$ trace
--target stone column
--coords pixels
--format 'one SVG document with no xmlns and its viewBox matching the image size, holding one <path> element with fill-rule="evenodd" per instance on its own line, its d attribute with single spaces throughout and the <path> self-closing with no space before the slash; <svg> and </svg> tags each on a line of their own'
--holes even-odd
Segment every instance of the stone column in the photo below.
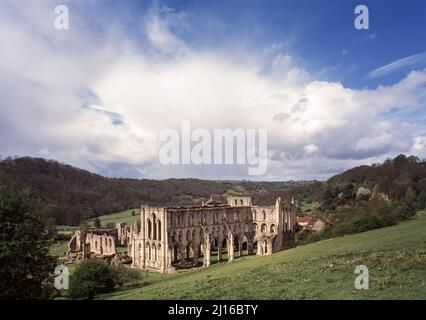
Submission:
<svg viewBox="0 0 426 320">
<path fill-rule="evenodd" d="M 271 240 L 267 242 L 267 255 L 272 255 L 273 248 L 272 241 L 273 240 Z"/>
<path fill-rule="evenodd" d="M 222 246 L 220 243 L 217 248 L 218 252 L 217 255 L 217 259 L 219 263 L 222 259 Z"/>
<path fill-rule="evenodd" d="M 234 242 L 233 237 L 231 233 L 229 233 L 227 241 L 228 251 L 228 262 L 232 262 L 234 258 Z"/>
<path fill-rule="evenodd" d="M 241 242 L 239 242 L 239 255 L 240 257 L 243 256 L 243 243 Z"/>
<path fill-rule="evenodd" d="M 170 246 L 167 246 L 166 250 L 165 248 L 165 263 L 163 272 L 164 271 L 170 270 L 174 267 L 172 267 L 173 255 L 173 248 L 170 247 Z"/>
<path fill-rule="evenodd" d="M 210 258 L 211 252 L 211 243 L 209 235 L 208 237 L 207 235 L 204 244 L 204 267 L 209 267 L 211 262 L 211 256 Z"/>
<path fill-rule="evenodd" d="M 248 241 L 247 244 L 248 255 L 253 255 L 254 251 L 254 245 L 253 241 Z"/>
<path fill-rule="evenodd" d="M 257 255 L 259 256 L 263 256 L 264 252 L 264 246 L 263 242 L 265 241 L 262 240 L 258 240 Z"/>
<path fill-rule="evenodd" d="M 199 244 L 197 243 L 195 244 L 194 245 L 194 249 L 193 247 L 194 255 L 194 267 L 197 267 L 198 266 L 199 254 Z"/>
</svg>

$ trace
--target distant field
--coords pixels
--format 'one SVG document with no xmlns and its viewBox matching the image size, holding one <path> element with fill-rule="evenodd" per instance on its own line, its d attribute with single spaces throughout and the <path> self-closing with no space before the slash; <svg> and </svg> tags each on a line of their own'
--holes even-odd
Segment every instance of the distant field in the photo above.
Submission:
<svg viewBox="0 0 426 320">
<path fill-rule="evenodd" d="M 53 241 L 49 251 L 52 256 L 57 256 L 64 255 L 68 250 L 68 242 L 70 241 Z"/>
<path fill-rule="evenodd" d="M 144 280 L 128 289 L 119 290 L 107 295 L 100 296 L 101 299 L 426 299 L 426 215 L 422 216 L 399 225 L 354 235 L 332 239 L 284 251 L 268 257 L 259 257 L 253 256 L 240 258 L 231 263 L 216 264 L 209 268 L 173 274 L 164 275 L 140 271 L 144 276 Z M 354 287 L 355 267 L 362 264 L 369 268 L 370 277 L 369 290 L 358 291 Z"/>
<path fill-rule="evenodd" d="M 107 215 L 99 216 L 99 218 L 101 222 L 101 226 L 105 228 L 108 223 L 113 223 L 114 225 L 118 222 L 127 222 L 128 225 L 131 226 L 140 218 L 140 209 L 131 209 L 119 213 L 111 214 Z M 94 226 L 94 222 L 96 218 L 92 218 L 92 219 L 87 220 L 89 226 Z M 134 215 L 132 215 L 132 212 L 134 212 Z"/>
</svg>

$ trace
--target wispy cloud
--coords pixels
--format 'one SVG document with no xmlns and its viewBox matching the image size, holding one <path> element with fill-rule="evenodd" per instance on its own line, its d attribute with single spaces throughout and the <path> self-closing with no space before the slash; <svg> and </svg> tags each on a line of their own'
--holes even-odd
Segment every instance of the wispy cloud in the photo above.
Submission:
<svg viewBox="0 0 426 320">
<path fill-rule="evenodd" d="M 426 65 L 426 52 L 422 52 L 417 54 L 400 59 L 395 61 L 391 63 L 376 69 L 370 72 L 367 76 L 368 79 L 378 78 L 396 71 L 409 67 L 418 67 L 422 65 Z"/>
</svg>

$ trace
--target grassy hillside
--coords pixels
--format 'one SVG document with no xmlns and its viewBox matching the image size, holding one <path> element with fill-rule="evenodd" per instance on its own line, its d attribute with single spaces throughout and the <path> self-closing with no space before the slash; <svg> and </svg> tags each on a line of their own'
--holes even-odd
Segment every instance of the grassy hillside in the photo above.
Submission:
<svg viewBox="0 0 426 320">
<path fill-rule="evenodd" d="M 102 299 L 426 299 L 426 215 L 424 214 L 417 218 L 395 226 L 344 237 L 332 239 L 292 249 L 266 257 L 251 256 L 237 259 L 231 264 L 224 263 L 204 269 L 175 274 L 163 275 L 141 271 L 145 276 L 143 281 L 123 290 L 98 297 Z M 354 287 L 355 267 L 362 264 L 369 268 L 370 278 L 370 290 L 357 291 Z"/>
<path fill-rule="evenodd" d="M 115 224 L 119 222 L 122 223 L 122 222 L 126 222 L 128 226 L 133 226 L 135 222 L 139 219 L 140 219 L 140 209 L 132 209 L 121 212 L 107 215 L 99 216 L 100 221 L 102 227 L 106 227 L 108 223 L 113 223 L 115 228 Z M 92 218 L 92 219 L 87 220 L 89 226 L 93 226 L 96 218 Z M 134 212 L 134 215 L 132 215 L 132 212 Z"/>
</svg>

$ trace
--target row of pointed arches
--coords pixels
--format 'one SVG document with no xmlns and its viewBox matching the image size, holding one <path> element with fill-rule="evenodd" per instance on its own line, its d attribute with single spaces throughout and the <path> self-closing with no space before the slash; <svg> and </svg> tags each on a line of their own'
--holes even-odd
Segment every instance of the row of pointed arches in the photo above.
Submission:
<svg viewBox="0 0 426 320">
<path fill-rule="evenodd" d="M 147 238 L 151 240 L 156 240 L 161 241 L 162 239 L 161 226 L 161 220 L 157 219 L 156 215 L 154 214 L 153 213 L 152 218 L 148 218 L 147 221 L 146 226 L 147 224 L 147 229 L 146 234 L 147 232 Z"/>
</svg>

